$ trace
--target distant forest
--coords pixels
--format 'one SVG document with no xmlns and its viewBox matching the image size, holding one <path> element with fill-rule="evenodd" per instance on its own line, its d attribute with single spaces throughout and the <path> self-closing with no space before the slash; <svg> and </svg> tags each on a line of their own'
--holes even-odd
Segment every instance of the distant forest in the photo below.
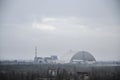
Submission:
<svg viewBox="0 0 120 80">
<path fill-rule="evenodd" d="M 13 65 L 0 65 L 0 80 L 120 80 L 120 67 L 118 66 L 89 66 L 79 65 L 63 64 L 53 64 L 55 65 L 49 64 L 31 64 L 27 65 L 23 64 L 15 64 Z"/>
</svg>

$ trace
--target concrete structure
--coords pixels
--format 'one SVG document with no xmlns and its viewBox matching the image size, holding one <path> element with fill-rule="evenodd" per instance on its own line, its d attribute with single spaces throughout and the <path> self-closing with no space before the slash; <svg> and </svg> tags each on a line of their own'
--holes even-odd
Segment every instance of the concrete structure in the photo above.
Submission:
<svg viewBox="0 0 120 80">
<path fill-rule="evenodd" d="M 52 59 L 52 55 L 51 57 L 35 57 L 34 59 L 34 63 L 57 63 L 58 58 L 54 59 L 53 57 Z"/>
<path fill-rule="evenodd" d="M 34 60 L 35 63 L 44 63 L 44 61 L 42 57 L 35 57 Z"/>
<path fill-rule="evenodd" d="M 35 52 L 34 63 L 57 63 L 58 59 L 57 56 L 54 55 L 50 57 L 37 57 L 37 47 L 35 47 Z"/>
<path fill-rule="evenodd" d="M 70 63 L 94 63 L 96 61 L 93 55 L 88 52 L 84 51 L 80 51 L 78 52 L 71 58 Z"/>
</svg>

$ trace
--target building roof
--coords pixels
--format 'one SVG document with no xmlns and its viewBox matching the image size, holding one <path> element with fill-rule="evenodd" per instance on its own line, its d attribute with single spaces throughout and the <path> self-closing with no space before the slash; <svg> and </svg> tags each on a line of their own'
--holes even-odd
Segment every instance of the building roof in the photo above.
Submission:
<svg viewBox="0 0 120 80">
<path fill-rule="evenodd" d="M 78 52 L 74 55 L 73 56 L 70 61 L 71 62 L 76 61 L 74 60 L 81 61 L 96 61 L 93 55 L 90 53 L 86 51 L 80 51 Z"/>
</svg>

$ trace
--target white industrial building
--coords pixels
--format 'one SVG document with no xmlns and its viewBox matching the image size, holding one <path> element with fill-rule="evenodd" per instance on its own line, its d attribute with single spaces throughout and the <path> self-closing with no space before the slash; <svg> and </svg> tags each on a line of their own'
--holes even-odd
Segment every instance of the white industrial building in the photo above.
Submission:
<svg viewBox="0 0 120 80">
<path fill-rule="evenodd" d="M 35 52 L 34 63 L 57 63 L 58 59 L 59 58 L 55 55 L 53 55 L 49 57 L 38 57 L 37 54 L 37 47 L 35 47 Z"/>
</svg>

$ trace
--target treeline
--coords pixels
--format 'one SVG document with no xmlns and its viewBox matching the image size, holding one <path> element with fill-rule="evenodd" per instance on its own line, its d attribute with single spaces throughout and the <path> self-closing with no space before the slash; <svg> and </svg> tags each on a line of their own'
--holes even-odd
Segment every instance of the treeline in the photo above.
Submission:
<svg viewBox="0 0 120 80">
<path fill-rule="evenodd" d="M 56 75 L 51 74 L 50 75 L 48 71 L 44 73 L 42 73 L 39 71 L 34 72 L 30 72 L 26 71 L 27 72 L 19 71 L 20 72 L 13 71 L 9 71 L 3 72 L 5 71 L 1 72 L 0 73 L 0 80 L 69 80 L 74 79 L 75 80 L 78 78 L 75 79 L 76 76 L 72 74 L 70 74 L 64 69 L 60 69 L 62 70 L 57 70 L 57 71 Z"/>
<path fill-rule="evenodd" d="M 78 66 L 62 65 L 0 65 L 0 80 L 120 80 L 120 68 L 119 66 L 115 66 L 111 67 L 113 66 L 99 67 L 95 66 L 83 68 L 86 66 L 78 67 Z"/>
</svg>

